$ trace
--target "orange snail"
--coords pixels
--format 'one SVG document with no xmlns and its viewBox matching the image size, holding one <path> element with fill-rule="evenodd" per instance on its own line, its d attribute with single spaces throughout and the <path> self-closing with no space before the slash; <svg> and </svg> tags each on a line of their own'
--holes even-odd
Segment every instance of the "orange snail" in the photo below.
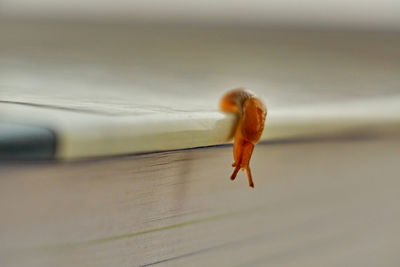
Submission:
<svg viewBox="0 0 400 267">
<path fill-rule="evenodd" d="M 252 93 L 244 89 L 234 89 L 234 90 L 227 92 L 222 98 L 220 102 L 220 107 L 221 111 L 235 113 L 239 117 L 234 136 L 234 149 L 233 147 L 234 163 L 231 165 L 235 168 L 231 177 L 231 181 L 235 179 L 239 169 L 246 170 L 250 188 L 254 188 L 254 185 L 249 164 L 252 153 L 255 145 L 259 140 L 263 131 L 267 113 L 267 109 L 264 103 Z"/>
</svg>

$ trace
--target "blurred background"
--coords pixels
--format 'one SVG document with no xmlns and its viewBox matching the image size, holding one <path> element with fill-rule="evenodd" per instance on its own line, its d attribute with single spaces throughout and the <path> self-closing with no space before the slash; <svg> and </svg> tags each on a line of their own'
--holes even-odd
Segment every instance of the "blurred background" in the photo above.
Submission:
<svg viewBox="0 0 400 267">
<path fill-rule="evenodd" d="M 91 21 L 108 21 L 132 23 L 151 23 L 187 25 L 251 27 L 281 27 L 327 29 L 380 31 L 398 31 L 400 27 L 400 2 L 392 0 L 354 0 L 350 1 L 340 0 L 336 1 L 332 0 L 320 1 L 315 0 L 297 1 L 280 1 L 276 0 L 266 1 L 251 0 L 246 2 L 225 0 L 211 1 L 179 1 L 175 0 L 153 1 L 129 1 L 125 0 L 107 1 L 87 0 L 83 1 L 75 0 L 59 2 L 48 0 L 1 0 L 1 18 L 70 20 Z"/>
<path fill-rule="evenodd" d="M 0 266 L 144 266 L 160 264 L 179 266 L 264 266 L 268 264 L 285 266 L 399 266 L 399 212 L 400 52 L 400 0 L 317 0 L 181 1 L 75 0 L 63 1 L 41 0 L 0 0 L 0 160 L 12 156 L 14 160 L 0 162 Z M 252 162 L 256 190 L 250 191 L 243 173 L 233 183 L 229 181 L 232 159 L 232 146 L 213 146 L 227 143 L 235 118 L 218 112 L 218 102 L 225 90 L 245 86 L 266 101 L 269 110 L 264 136 L 255 150 Z"/>
</svg>

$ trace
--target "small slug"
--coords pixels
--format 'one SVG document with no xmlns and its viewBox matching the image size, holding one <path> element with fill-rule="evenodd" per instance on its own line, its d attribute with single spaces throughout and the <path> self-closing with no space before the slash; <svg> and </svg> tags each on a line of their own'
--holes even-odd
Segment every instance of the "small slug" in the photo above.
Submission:
<svg viewBox="0 0 400 267">
<path fill-rule="evenodd" d="M 224 112 L 229 112 L 237 114 L 238 120 L 234 136 L 234 146 L 233 150 L 234 162 L 231 166 L 235 167 L 230 180 L 234 180 L 239 170 L 246 170 L 246 171 L 250 188 L 254 188 L 254 185 L 249 164 L 252 153 L 255 145 L 259 140 L 262 134 L 267 113 L 267 109 L 264 103 L 252 93 L 245 89 L 239 88 L 240 89 L 235 89 L 228 92 L 223 96 L 220 102 L 220 109 Z"/>
</svg>

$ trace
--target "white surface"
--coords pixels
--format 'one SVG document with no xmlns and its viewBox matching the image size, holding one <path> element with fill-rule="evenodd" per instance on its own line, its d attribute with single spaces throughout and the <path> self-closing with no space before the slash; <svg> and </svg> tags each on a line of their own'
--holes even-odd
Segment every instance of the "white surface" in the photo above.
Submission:
<svg viewBox="0 0 400 267">
<path fill-rule="evenodd" d="M 161 112 L 207 112 L 217 110 L 217 103 L 224 91 L 238 87 L 246 87 L 264 99 L 269 109 L 298 105 L 395 95 L 400 94 L 400 34 L 333 33 L 249 30 L 188 29 L 153 27 L 133 27 L 124 25 L 82 24 L 40 24 L 0 24 L 0 100 L 23 102 L 101 113 L 124 115 L 131 114 L 145 114 Z"/>
<path fill-rule="evenodd" d="M 217 112 L 176 112 L 121 116 L 115 116 L 85 113 L 5 103 L 1 103 L 0 108 L 3 120 L 22 123 L 39 125 L 53 129 L 57 133 L 58 145 L 56 157 L 62 159 L 69 159 L 156 151 L 187 148 L 220 144 L 228 142 L 235 123 L 234 117 Z M 318 137 L 328 135 L 358 134 L 375 133 L 381 131 L 400 130 L 400 96 L 390 98 L 338 103 L 270 110 L 267 119 L 266 127 L 261 140 L 268 141 L 309 137 Z"/>
</svg>

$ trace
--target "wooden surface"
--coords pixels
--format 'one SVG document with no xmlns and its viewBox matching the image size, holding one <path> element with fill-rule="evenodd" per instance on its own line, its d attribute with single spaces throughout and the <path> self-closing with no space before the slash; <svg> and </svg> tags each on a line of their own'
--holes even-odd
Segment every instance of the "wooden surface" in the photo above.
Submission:
<svg viewBox="0 0 400 267">
<path fill-rule="evenodd" d="M 255 190 L 249 189 L 243 172 L 233 183 L 229 179 L 232 169 L 232 147 L 228 146 L 121 157 L 71 163 L 12 163 L 0 165 L 0 266 L 136 266 L 145 265 L 170 266 L 396 266 L 400 264 L 399 250 L 400 196 L 398 189 L 400 185 L 399 174 L 400 143 L 398 137 L 383 136 L 374 138 L 365 136 L 357 139 L 335 139 L 322 141 L 281 143 L 264 143 L 256 147 L 252 163 L 255 185 Z"/>
</svg>

